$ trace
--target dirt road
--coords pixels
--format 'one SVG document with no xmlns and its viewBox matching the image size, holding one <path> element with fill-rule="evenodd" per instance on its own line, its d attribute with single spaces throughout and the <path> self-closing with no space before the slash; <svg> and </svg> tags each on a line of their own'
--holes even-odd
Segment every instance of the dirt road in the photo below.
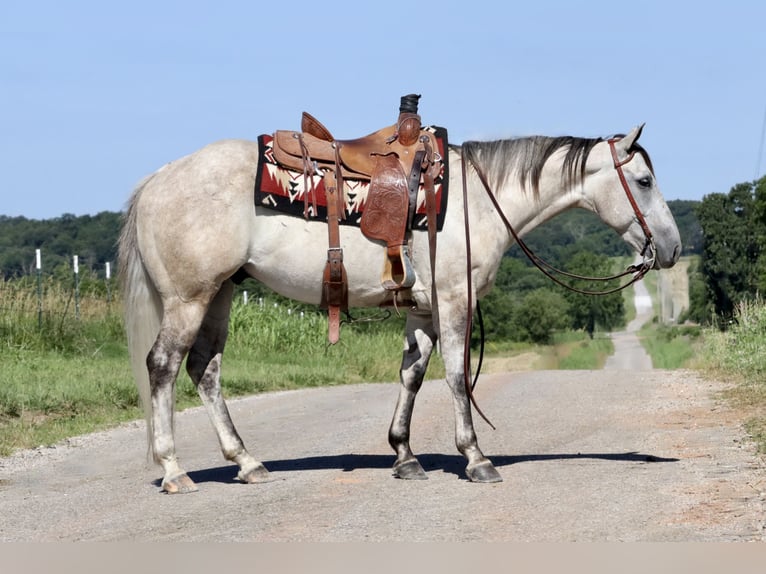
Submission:
<svg viewBox="0 0 766 574">
<path fill-rule="evenodd" d="M 245 441 L 278 479 L 268 484 L 245 485 L 234 482 L 235 468 L 222 460 L 211 426 L 200 408 L 178 415 L 179 454 L 201 491 L 190 495 L 170 496 L 159 494 L 159 470 L 145 461 L 145 429 L 139 421 L 105 433 L 78 438 L 56 447 L 26 451 L 0 461 L 0 541 L 674 541 L 718 541 L 763 540 L 766 474 L 762 460 L 754 456 L 752 445 L 743 440 L 740 415 L 714 400 L 722 384 L 701 379 L 692 372 L 652 370 L 638 352 L 632 327 L 615 337 L 616 357 L 601 371 L 542 371 L 485 375 L 477 390 L 478 401 L 498 430 L 478 424 L 480 443 L 505 480 L 488 486 L 465 481 L 463 461 L 454 449 L 451 399 L 444 381 L 426 382 L 417 403 L 412 437 L 430 480 L 407 482 L 391 478 L 393 455 L 385 439 L 397 392 L 397 384 L 371 384 L 274 393 L 233 401 L 229 405 Z"/>
</svg>

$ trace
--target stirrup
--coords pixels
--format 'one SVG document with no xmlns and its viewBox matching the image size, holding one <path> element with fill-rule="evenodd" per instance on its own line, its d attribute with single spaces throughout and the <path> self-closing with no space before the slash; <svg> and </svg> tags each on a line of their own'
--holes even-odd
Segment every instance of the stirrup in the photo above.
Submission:
<svg viewBox="0 0 766 574">
<path fill-rule="evenodd" d="M 410 289 L 414 284 L 416 279 L 416 275 L 408 254 L 408 248 L 406 245 L 390 246 L 387 251 L 384 269 L 381 279 L 381 283 L 384 288 L 388 290 L 395 291 L 402 289 Z"/>
</svg>

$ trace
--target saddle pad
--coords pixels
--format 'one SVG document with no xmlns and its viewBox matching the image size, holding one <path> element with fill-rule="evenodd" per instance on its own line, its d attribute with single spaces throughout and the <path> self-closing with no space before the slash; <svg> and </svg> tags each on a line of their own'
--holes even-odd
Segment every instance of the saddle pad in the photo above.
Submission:
<svg viewBox="0 0 766 574">
<path fill-rule="evenodd" d="M 268 208 L 299 217 L 304 217 L 304 199 L 306 191 L 303 172 L 286 169 L 277 163 L 272 152 L 272 134 L 258 136 L 259 160 L 257 168 L 255 187 L 255 206 Z M 447 130 L 439 127 L 430 127 L 426 128 L 435 135 L 439 149 L 434 151 L 442 157 L 442 170 L 435 180 L 435 190 L 437 202 L 437 229 L 442 230 L 447 202 L 448 191 Z M 344 178 L 345 210 L 345 218 L 340 221 L 341 225 L 359 225 L 366 201 L 370 181 Z M 322 176 L 314 175 L 308 178 L 309 193 L 312 179 L 315 191 L 314 196 L 318 213 L 314 213 L 311 193 L 309 197 L 309 217 L 327 221 L 326 198 Z M 425 194 L 421 186 L 418 196 L 417 208 L 413 223 L 413 230 L 427 230 Z"/>
</svg>

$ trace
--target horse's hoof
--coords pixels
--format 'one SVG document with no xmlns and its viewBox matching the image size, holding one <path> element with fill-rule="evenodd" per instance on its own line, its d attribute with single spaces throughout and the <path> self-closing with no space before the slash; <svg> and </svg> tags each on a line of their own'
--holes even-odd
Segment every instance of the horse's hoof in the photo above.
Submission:
<svg viewBox="0 0 766 574">
<path fill-rule="evenodd" d="M 491 462 L 489 460 L 479 463 L 474 466 L 469 465 L 466 469 L 466 473 L 470 481 L 481 483 L 491 483 L 502 482 L 502 478 Z"/>
<path fill-rule="evenodd" d="M 162 490 L 168 494 L 184 494 L 198 491 L 198 488 L 194 482 L 185 473 L 169 479 L 163 479 L 162 486 Z"/>
<path fill-rule="evenodd" d="M 261 464 L 260 464 L 246 471 L 242 470 L 237 474 L 237 479 L 247 484 L 251 484 L 271 482 L 275 480 L 266 468 Z"/>
<path fill-rule="evenodd" d="M 401 479 L 410 480 L 422 480 L 429 479 L 419 462 L 415 459 L 411 459 L 400 463 L 398 461 L 393 468 L 393 476 Z"/>
</svg>

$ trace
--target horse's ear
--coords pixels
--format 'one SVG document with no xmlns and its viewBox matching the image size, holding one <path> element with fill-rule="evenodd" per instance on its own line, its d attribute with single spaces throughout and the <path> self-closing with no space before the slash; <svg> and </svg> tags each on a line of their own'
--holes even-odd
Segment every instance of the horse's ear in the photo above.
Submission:
<svg viewBox="0 0 766 574">
<path fill-rule="evenodd" d="M 616 144 L 623 152 L 628 153 L 632 147 L 639 138 L 641 134 L 645 124 L 644 122 L 640 125 L 635 127 L 625 136 L 616 143 Z"/>
</svg>

